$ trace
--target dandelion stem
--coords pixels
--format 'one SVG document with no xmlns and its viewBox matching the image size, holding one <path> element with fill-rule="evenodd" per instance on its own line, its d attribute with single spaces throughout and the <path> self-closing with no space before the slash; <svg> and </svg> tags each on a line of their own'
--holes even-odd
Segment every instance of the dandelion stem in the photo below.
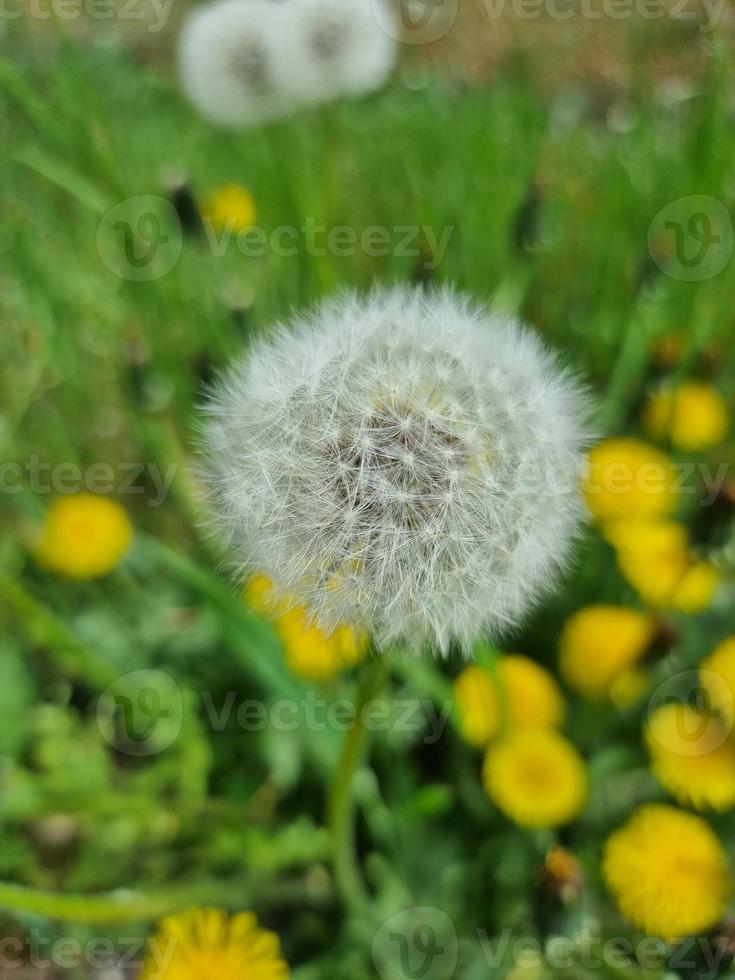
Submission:
<svg viewBox="0 0 735 980">
<path fill-rule="evenodd" d="M 334 874 L 338 889 L 345 903 L 353 908 L 363 906 L 368 900 L 368 894 L 358 862 L 355 847 L 355 832 L 353 782 L 365 749 L 368 732 L 365 726 L 365 707 L 381 693 L 388 672 L 387 659 L 381 656 L 377 661 L 369 662 L 363 667 L 355 723 L 347 734 L 331 786 L 328 803 L 328 820 L 332 841 L 332 857 Z"/>
<path fill-rule="evenodd" d="M 215 903 L 229 905 L 230 896 L 223 893 L 222 885 L 210 884 L 196 888 L 182 888 L 173 893 L 144 894 L 130 891 L 123 891 L 98 895 L 64 894 L 0 882 L 0 909 L 14 913 L 35 915 L 61 921 L 69 921 L 79 924 L 96 924 L 150 921 L 176 910 L 192 905 Z M 247 893 L 242 886 L 237 887 L 237 902 L 241 904 Z"/>
</svg>

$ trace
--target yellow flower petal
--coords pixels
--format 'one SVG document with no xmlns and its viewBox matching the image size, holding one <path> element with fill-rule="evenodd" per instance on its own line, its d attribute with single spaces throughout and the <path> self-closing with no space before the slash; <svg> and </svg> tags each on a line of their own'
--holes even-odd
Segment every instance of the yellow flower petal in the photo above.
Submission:
<svg viewBox="0 0 735 980">
<path fill-rule="evenodd" d="M 589 452 L 588 470 L 584 488 L 589 511 L 601 522 L 623 520 L 662 518 L 672 513 L 676 506 L 675 475 L 671 460 L 657 449 L 637 440 L 628 438 L 611 438 L 600 443 Z"/>
<path fill-rule="evenodd" d="M 560 641 L 560 671 L 567 684 L 574 690 L 590 700 L 602 700 L 610 695 L 612 685 L 617 678 L 640 660 L 650 645 L 655 633 L 655 623 L 652 617 L 636 610 L 617 606 L 600 605 L 584 607 L 566 621 Z"/>
<path fill-rule="evenodd" d="M 644 427 L 652 437 L 660 440 L 667 439 L 677 448 L 684 451 L 697 451 L 721 444 L 726 438 L 730 424 L 728 408 L 724 400 L 712 386 L 698 382 L 688 382 L 673 390 L 664 390 L 655 395 L 648 405 L 644 418 Z"/>
<path fill-rule="evenodd" d="M 35 558 L 42 567 L 72 578 L 91 579 L 106 575 L 116 567 L 129 549 L 132 538 L 132 527 L 123 507 L 107 497 L 84 493 L 58 498 L 48 509 L 45 524 L 32 549 Z"/>
<path fill-rule="evenodd" d="M 706 822 L 701 818 L 666 805 L 647 805 L 636 811 L 626 825 L 611 835 L 606 845 L 603 863 L 603 875 L 624 916 L 636 926 L 666 940 L 703 932 L 715 924 L 724 910 L 728 892 L 728 885 L 725 855 L 721 843 Z"/>
<path fill-rule="evenodd" d="M 483 769 L 483 783 L 488 795 L 503 813 L 521 827 L 556 827 L 570 822 L 581 810 L 587 797 L 587 779 L 585 765 L 574 746 L 554 729 L 526 729 L 514 732 L 490 747 L 487 753 Z"/>
<path fill-rule="evenodd" d="M 148 954 L 138 980 L 210 980 L 215 977 L 225 980 L 288 980 L 289 969 L 281 954 L 280 943 L 277 936 L 260 928 L 253 913 L 241 913 L 231 917 L 221 910 L 197 908 L 162 920 L 156 933 L 148 941 Z"/>
</svg>

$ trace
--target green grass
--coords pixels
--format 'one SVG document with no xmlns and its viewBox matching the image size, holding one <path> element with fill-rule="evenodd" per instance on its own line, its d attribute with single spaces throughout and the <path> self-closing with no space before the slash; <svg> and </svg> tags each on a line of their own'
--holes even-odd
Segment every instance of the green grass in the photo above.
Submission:
<svg viewBox="0 0 735 980">
<path fill-rule="evenodd" d="M 35 454 L 46 464 L 175 466 L 176 478 L 163 507 L 149 506 L 156 489 L 140 477 L 141 493 L 121 497 L 137 528 L 133 552 L 120 570 L 96 584 L 69 584 L 39 571 L 24 544 L 51 498 L 30 488 L 2 495 L 0 697 L 0 878 L 43 890 L 79 894 L 66 913 L 0 887 L 0 904 L 57 936 L 61 917 L 82 937 L 113 907 L 89 896 L 124 888 L 154 896 L 141 906 L 141 928 L 161 908 L 199 899 L 237 907 L 251 903 L 280 934 L 301 979 L 370 977 L 369 950 L 376 928 L 398 907 L 422 904 L 446 909 L 465 937 L 510 926 L 535 931 L 534 882 L 548 838 L 515 831 L 494 812 L 478 787 L 477 761 L 451 730 L 431 749 L 395 731 L 377 740 L 373 764 L 358 779 L 359 842 L 377 898 L 363 918 L 345 919 L 325 868 L 324 801 L 341 742 L 338 732 L 263 732 L 245 737 L 231 718 L 220 733 L 211 730 L 199 695 L 302 699 L 307 689 L 287 673 L 271 630 L 248 614 L 219 567 L 219 556 L 202 532 L 196 494 L 196 408 L 206 382 L 266 324 L 339 288 L 408 280 L 450 282 L 533 323 L 594 390 L 601 432 L 637 432 L 641 402 L 664 372 L 650 351 L 671 331 L 684 336 L 684 351 L 671 376 L 707 375 L 731 397 L 735 391 L 735 262 L 703 282 L 684 282 L 658 271 L 647 248 L 648 227 L 663 206 L 690 194 L 709 195 L 734 208 L 731 78 L 715 44 L 702 90 L 684 101 L 668 104 L 652 80 L 641 77 L 609 116 L 579 87 L 546 97 L 528 70 L 512 60 L 491 85 L 469 89 L 414 68 L 381 94 L 252 132 L 219 132 L 196 118 L 168 76 L 136 63 L 117 45 L 43 41 L 9 31 L 0 49 L 0 138 L 8 150 L 0 166 L 0 361 L 2 365 L 2 460 L 24 467 Z M 434 272 L 424 269 L 425 256 L 311 255 L 246 257 L 233 247 L 216 257 L 201 237 L 185 235 L 180 259 L 169 275 L 147 283 L 114 276 L 98 254 L 97 231 L 103 216 L 121 201 L 141 195 L 167 196 L 172 180 L 184 177 L 199 199 L 231 180 L 251 189 L 265 234 L 310 220 L 324 226 L 452 229 L 448 247 Z M 594 869 L 604 834 L 634 799 L 658 794 L 645 772 L 636 719 L 578 706 L 575 734 L 592 760 L 594 805 L 570 841 Z M 146 759 L 123 759 L 103 740 L 96 722 L 96 699 L 121 673 L 154 667 L 175 676 L 181 693 L 182 734 L 167 751 Z M 589 541 L 573 579 L 510 644 L 550 664 L 563 614 L 591 599 L 631 600 L 602 543 Z M 443 698 L 457 665 L 395 661 L 391 683 L 397 697 Z M 709 615 L 676 623 L 683 640 L 677 662 L 694 662 L 732 622 L 732 602 Z M 471 937 L 463 951 L 462 980 L 490 976 Z M 597 889 L 587 899 L 608 929 L 616 926 Z M 328 696 L 354 696 L 356 681 L 348 677 Z M 68 821 L 68 842 L 53 835 L 60 817 Z"/>
</svg>

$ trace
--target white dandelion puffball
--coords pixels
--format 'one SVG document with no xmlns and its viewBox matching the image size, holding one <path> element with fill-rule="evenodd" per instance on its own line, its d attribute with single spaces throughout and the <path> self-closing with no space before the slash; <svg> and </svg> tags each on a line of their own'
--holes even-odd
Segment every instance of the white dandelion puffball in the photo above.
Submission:
<svg viewBox="0 0 735 980">
<path fill-rule="evenodd" d="M 281 117 L 304 105 L 313 105 L 340 97 L 373 90 L 385 82 L 394 65 L 397 47 L 394 34 L 387 30 L 393 14 L 386 0 L 220 0 L 196 10 L 187 20 L 179 42 L 179 71 L 184 91 L 201 114 L 212 121 L 229 126 L 249 126 Z"/>
<path fill-rule="evenodd" d="M 282 38 L 280 3 L 275 0 L 221 0 L 195 10 L 186 21 L 179 42 L 178 54 L 180 79 L 186 95 L 203 116 L 211 121 L 228 126 L 248 126 L 275 119 L 289 111 L 291 102 L 274 73 L 280 57 L 279 42 Z"/>
<path fill-rule="evenodd" d="M 396 287 L 361 298 L 351 293 L 328 301 L 257 341 L 212 395 L 203 431 L 213 512 L 241 577 L 261 572 L 272 578 L 277 595 L 305 605 L 316 623 L 328 632 L 343 622 L 364 629 L 383 647 L 400 641 L 414 649 L 427 643 L 444 654 L 454 642 L 467 651 L 481 634 L 495 635 L 516 623 L 554 583 L 569 554 L 584 512 L 579 493 L 588 402 L 579 382 L 562 370 L 534 333 L 502 315 L 490 315 L 450 289 L 434 292 Z"/>
<path fill-rule="evenodd" d="M 283 39 L 284 57 L 280 64 L 284 89 L 292 92 L 295 100 L 314 104 L 374 90 L 384 85 L 395 65 L 397 49 L 396 39 L 397 27 L 391 33 L 386 28 L 391 25 L 394 15 L 386 0 L 283 0 L 282 8 L 286 22 Z"/>
</svg>

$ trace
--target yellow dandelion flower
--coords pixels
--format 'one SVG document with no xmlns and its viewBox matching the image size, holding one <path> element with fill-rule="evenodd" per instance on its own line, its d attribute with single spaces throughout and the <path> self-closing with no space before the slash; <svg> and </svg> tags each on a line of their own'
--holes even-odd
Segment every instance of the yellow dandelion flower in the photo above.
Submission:
<svg viewBox="0 0 735 980">
<path fill-rule="evenodd" d="M 367 651 L 366 635 L 357 633 L 349 627 L 341 627 L 329 636 L 320 628 L 309 623 L 304 607 L 298 607 L 278 617 L 275 622 L 276 629 L 284 644 L 286 663 L 293 674 L 305 680 L 320 683 L 328 683 L 337 677 L 342 670 L 354 665 L 364 658 Z"/>
<path fill-rule="evenodd" d="M 254 198 L 247 189 L 236 183 L 228 183 L 216 190 L 208 199 L 202 209 L 202 217 L 211 223 L 216 230 L 225 230 L 236 234 L 248 230 L 254 226 L 257 218 L 257 212 Z"/>
<path fill-rule="evenodd" d="M 290 971 L 282 956 L 279 939 L 275 934 L 260 928 L 254 913 L 241 913 L 231 916 L 221 910 L 197 908 L 162 920 L 156 933 L 148 942 L 149 953 L 138 980 L 210 980 L 213 976 L 226 980 L 287 980 Z"/>
<path fill-rule="evenodd" d="M 309 621 L 306 608 L 302 606 L 293 606 L 285 599 L 277 598 L 271 580 L 263 575 L 255 575 L 246 585 L 244 593 L 246 601 L 258 614 L 273 620 L 273 624 L 284 646 L 286 663 L 293 674 L 309 682 L 328 683 L 335 679 L 341 671 L 357 664 L 366 656 L 368 644 L 366 635 L 345 625 L 338 627 L 330 636 Z"/>
<path fill-rule="evenodd" d="M 701 611 L 711 604 L 720 580 L 719 573 L 709 562 L 696 562 L 689 549 L 689 535 L 686 527 L 680 523 L 669 521 L 637 521 L 622 521 L 607 525 L 604 530 L 605 536 L 615 549 L 619 568 L 624 577 L 651 607 L 677 609 L 690 615 Z"/>
<path fill-rule="evenodd" d="M 454 698 L 459 713 L 461 732 L 468 743 L 483 748 L 504 729 L 557 726 L 564 721 L 565 709 L 563 697 L 555 680 L 548 671 L 531 659 L 522 655 L 505 655 L 498 660 L 496 674 L 483 667 L 475 665 L 468 667 L 459 675 L 454 685 Z"/>
<path fill-rule="evenodd" d="M 709 562 L 697 562 L 689 567 L 675 589 L 672 599 L 672 607 L 684 613 L 692 615 L 707 609 L 711 605 L 721 581 L 721 576 L 718 570 Z"/>
<path fill-rule="evenodd" d="M 573 745 L 554 729 L 522 729 L 512 733 L 489 748 L 483 768 L 483 784 L 488 795 L 503 813 L 520 826 L 529 828 L 556 827 L 570 822 L 582 810 L 587 794 L 587 780 L 585 764 Z"/>
<path fill-rule="evenodd" d="M 700 681 L 709 699 L 709 707 L 718 713 L 730 732 L 735 724 L 735 636 L 725 639 L 700 666 L 699 675 Z"/>
<path fill-rule="evenodd" d="M 657 607 L 665 607 L 669 605 L 678 586 L 686 573 L 690 563 L 688 548 L 688 535 L 685 526 L 674 522 L 634 521 L 610 525 L 605 530 L 605 535 L 616 550 L 618 565 L 622 574 L 648 604 Z"/>
<path fill-rule="evenodd" d="M 633 609 L 607 605 L 595 605 L 581 609 L 567 620 L 560 639 L 560 671 L 568 686 L 589 700 L 601 700 L 609 696 L 612 684 L 624 672 L 640 660 L 652 642 L 655 631 L 655 622 L 651 616 Z"/>
<path fill-rule="evenodd" d="M 704 819 L 669 806 L 653 804 L 638 809 L 626 824 L 611 835 L 606 844 L 603 862 L 603 875 L 625 918 L 650 934 L 669 940 L 704 931 L 715 925 L 722 913 L 727 899 L 728 885 L 725 853 L 719 840 Z"/>
<path fill-rule="evenodd" d="M 723 398 L 712 386 L 699 382 L 688 382 L 673 390 L 662 390 L 651 399 L 644 416 L 644 427 L 651 437 L 658 439 L 667 439 L 678 449 L 686 451 L 697 451 L 721 444 L 726 438 L 730 423 L 727 405 Z"/>
<path fill-rule="evenodd" d="M 735 744 L 728 741 L 726 729 L 710 713 L 699 711 L 688 705 L 677 702 L 660 707 L 650 717 L 644 733 L 653 772 L 665 789 L 680 803 L 700 810 L 710 808 L 723 812 L 735 805 Z"/>
<path fill-rule="evenodd" d="M 482 666 L 473 665 L 464 670 L 454 683 L 454 699 L 460 718 L 460 730 L 466 741 L 475 746 L 482 747 L 498 734 L 500 727 L 497 694 L 493 676 Z"/>
<path fill-rule="evenodd" d="M 33 555 L 38 563 L 49 570 L 75 579 L 92 579 L 106 575 L 116 567 L 129 549 L 132 538 L 132 527 L 124 509 L 110 498 L 86 493 L 80 493 L 55 500 L 48 509 L 44 526 L 32 546 Z"/>
<path fill-rule="evenodd" d="M 584 488 L 589 511 L 601 522 L 625 520 L 661 518 L 670 514 L 676 506 L 674 469 L 670 459 L 658 449 L 632 438 L 610 438 L 598 444 L 589 453 L 587 475 Z"/>
<path fill-rule="evenodd" d="M 265 618 L 271 618 L 280 612 L 284 612 L 287 607 L 282 601 L 277 599 L 274 590 L 272 581 L 265 575 L 260 574 L 252 577 L 247 583 L 244 590 L 244 597 L 246 602 L 256 613 Z"/>
</svg>

